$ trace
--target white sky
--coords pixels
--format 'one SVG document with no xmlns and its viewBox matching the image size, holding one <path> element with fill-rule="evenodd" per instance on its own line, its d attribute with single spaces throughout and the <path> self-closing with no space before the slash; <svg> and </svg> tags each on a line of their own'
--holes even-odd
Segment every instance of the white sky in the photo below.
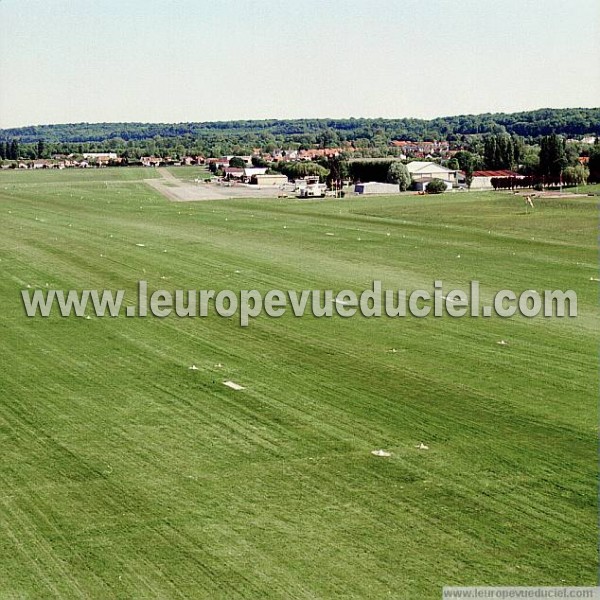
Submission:
<svg viewBox="0 0 600 600">
<path fill-rule="evenodd" d="M 50 123 L 120 121 L 169 122 L 273 118 L 330 117 L 431 117 L 457 114 L 600 105 L 600 1 L 594 0 L 319 0 L 252 2 L 245 0 L 27 0 L 0 0 L 0 127 Z"/>
</svg>

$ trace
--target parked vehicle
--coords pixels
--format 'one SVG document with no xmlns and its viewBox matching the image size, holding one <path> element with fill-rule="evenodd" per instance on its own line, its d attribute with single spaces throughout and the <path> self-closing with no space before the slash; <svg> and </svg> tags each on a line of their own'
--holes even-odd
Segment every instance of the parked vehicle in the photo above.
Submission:
<svg viewBox="0 0 600 600">
<path fill-rule="evenodd" d="M 300 198 L 317 197 L 325 197 L 326 189 L 326 184 L 320 183 L 318 176 L 309 176 L 296 181 L 296 190 L 298 193 Z"/>
</svg>

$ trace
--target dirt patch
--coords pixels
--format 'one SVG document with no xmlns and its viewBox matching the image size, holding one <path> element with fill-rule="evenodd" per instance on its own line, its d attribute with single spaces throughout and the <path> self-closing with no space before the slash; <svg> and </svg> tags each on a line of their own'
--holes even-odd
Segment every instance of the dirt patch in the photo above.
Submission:
<svg viewBox="0 0 600 600">
<path fill-rule="evenodd" d="M 531 196 L 534 200 L 537 198 L 579 198 L 588 196 L 588 194 L 582 193 L 568 192 L 564 192 L 548 190 L 549 191 L 541 191 L 531 192 L 523 191 L 515 192 L 515 195 L 524 197 L 527 196 Z"/>
<path fill-rule="evenodd" d="M 144 182 L 170 200 L 176 202 L 186 202 L 220 200 L 240 198 L 258 198 L 262 197 L 275 198 L 282 194 L 278 186 L 263 187 L 241 184 L 226 185 L 201 181 L 197 183 L 181 181 L 164 169 L 156 169 L 161 176 L 161 179 L 149 179 Z"/>
</svg>

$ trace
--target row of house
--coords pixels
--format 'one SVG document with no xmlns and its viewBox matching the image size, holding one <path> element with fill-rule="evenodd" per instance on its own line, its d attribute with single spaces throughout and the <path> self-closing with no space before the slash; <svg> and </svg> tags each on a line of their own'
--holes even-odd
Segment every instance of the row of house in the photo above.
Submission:
<svg viewBox="0 0 600 600">
<path fill-rule="evenodd" d="M 73 155 L 53 155 L 51 159 L 20 160 L 13 164 L 20 169 L 55 169 L 99 167 L 140 164 L 146 167 L 194 165 L 203 165 L 205 161 L 204 157 L 195 157 L 187 156 L 180 159 L 176 159 L 168 157 L 162 158 L 151 156 L 141 157 L 138 161 L 134 159 L 127 159 L 119 157 L 116 153 L 84 153 L 81 158 L 77 158 Z M 8 162 L 1 167 L 4 169 L 12 168 L 12 164 Z"/>
<path fill-rule="evenodd" d="M 450 144 L 446 141 L 436 141 L 438 140 L 416 142 L 412 141 L 399 140 L 395 140 L 390 143 L 392 147 L 401 151 L 403 156 L 403 157 L 426 158 L 436 155 L 446 158 L 450 155 Z"/>
<path fill-rule="evenodd" d="M 252 163 L 252 158 L 259 157 L 268 162 L 283 162 L 312 161 L 321 158 L 338 157 L 345 153 L 349 154 L 356 151 L 352 146 L 347 146 L 343 147 L 333 147 L 309 149 L 297 150 L 275 150 L 269 153 L 264 153 L 259 149 L 255 149 L 253 155 L 249 156 L 240 155 L 236 155 L 237 158 L 242 158 L 249 167 Z M 228 167 L 230 161 L 235 155 L 231 155 L 215 158 L 209 158 L 204 161 L 208 164 L 213 163 L 219 169 L 224 169 Z"/>
<path fill-rule="evenodd" d="M 184 166 L 203 165 L 207 162 L 204 156 L 184 156 L 179 159 L 167 156 L 165 158 L 153 156 L 144 156 L 139 159 L 142 166 L 147 167 L 172 166 Z"/>
<path fill-rule="evenodd" d="M 42 169 L 57 169 L 61 170 L 67 168 L 87 168 L 93 166 L 88 160 L 60 159 L 55 159 L 51 160 L 45 159 L 39 159 L 30 161 L 18 160 L 14 166 L 19 169 L 31 169 L 35 170 Z M 2 165 L 2 169 L 8 169 L 12 167 L 12 165 L 8 163 Z"/>
</svg>

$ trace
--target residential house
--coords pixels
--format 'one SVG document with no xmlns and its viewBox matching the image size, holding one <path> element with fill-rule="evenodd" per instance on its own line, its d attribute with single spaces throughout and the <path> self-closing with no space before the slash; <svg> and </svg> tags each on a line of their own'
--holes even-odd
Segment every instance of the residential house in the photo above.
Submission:
<svg viewBox="0 0 600 600">
<path fill-rule="evenodd" d="M 82 157 L 90 163 L 99 166 L 106 166 L 111 161 L 115 162 L 119 161 L 117 154 L 113 152 L 105 152 L 97 153 L 91 152 L 93 153 L 84 153 Z"/>
<path fill-rule="evenodd" d="M 37 159 L 39 160 L 34 160 L 31 165 L 32 170 L 33 169 L 43 169 L 52 168 L 53 164 L 49 161 L 41 159 Z"/>
<path fill-rule="evenodd" d="M 160 158 L 152 156 L 148 156 L 150 157 L 141 157 L 140 160 L 141 164 L 145 167 L 157 167 L 163 162 Z"/>
<path fill-rule="evenodd" d="M 216 169 L 224 169 L 228 167 L 229 167 L 229 158 L 225 157 L 220 157 L 222 158 L 208 158 L 206 161 L 208 165 L 214 164 Z"/>
<path fill-rule="evenodd" d="M 436 141 L 438 140 L 417 142 L 400 140 L 395 140 L 390 143 L 393 147 L 401 150 L 404 155 L 420 158 L 436 155 L 446 156 L 450 149 L 448 141 Z"/>
<path fill-rule="evenodd" d="M 185 156 L 181 158 L 181 164 L 187 166 L 196 165 L 200 165 L 204 164 L 205 160 L 204 157 L 199 155 L 200 156 Z"/>
<path fill-rule="evenodd" d="M 90 152 L 92 153 L 84 153 L 82 158 L 89 160 L 97 160 L 95 161 L 101 160 L 106 161 L 117 158 L 117 154 L 113 152 L 106 152 L 96 153 Z"/>
</svg>

